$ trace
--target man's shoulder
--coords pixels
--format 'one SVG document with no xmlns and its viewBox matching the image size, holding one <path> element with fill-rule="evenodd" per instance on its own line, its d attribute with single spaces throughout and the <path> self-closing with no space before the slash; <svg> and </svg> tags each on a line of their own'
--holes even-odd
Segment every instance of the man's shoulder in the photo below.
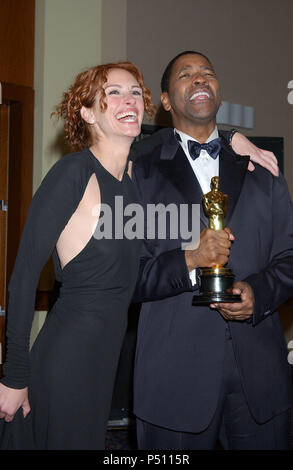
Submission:
<svg viewBox="0 0 293 470">
<path fill-rule="evenodd" d="M 288 186 L 285 178 L 281 171 L 279 171 L 279 175 L 275 176 L 267 169 L 263 167 L 257 163 L 253 162 L 254 166 L 254 170 L 247 172 L 251 180 L 261 188 L 277 188 L 283 186 Z"/>
<path fill-rule="evenodd" d="M 174 132 L 172 128 L 162 128 L 149 136 L 145 137 L 141 140 L 132 144 L 131 149 L 130 155 L 132 160 L 137 164 L 138 163 L 142 164 L 145 158 L 148 159 L 150 155 L 154 156 L 159 157 L 162 146 L 168 141 Z"/>
</svg>

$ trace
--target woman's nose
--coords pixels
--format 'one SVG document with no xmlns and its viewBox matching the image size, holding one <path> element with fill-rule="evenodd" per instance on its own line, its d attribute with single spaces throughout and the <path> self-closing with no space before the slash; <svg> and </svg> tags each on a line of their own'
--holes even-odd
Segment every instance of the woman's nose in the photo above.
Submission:
<svg viewBox="0 0 293 470">
<path fill-rule="evenodd" d="M 136 98 L 135 97 L 132 93 L 128 92 L 127 94 L 126 92 L 124 99 L 127 104 L 132 104 L 136 102 Z"/>
</svg>

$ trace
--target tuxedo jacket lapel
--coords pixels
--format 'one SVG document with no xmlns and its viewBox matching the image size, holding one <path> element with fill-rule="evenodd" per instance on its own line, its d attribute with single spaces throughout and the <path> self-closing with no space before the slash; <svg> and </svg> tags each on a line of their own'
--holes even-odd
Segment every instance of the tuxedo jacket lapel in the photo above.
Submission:
<svg viewBox="0 0 293 470">
<path fill-rule="evenodd" d="M 208 221 L 203 211 L 202 202 L 201 204 L 203 193 L 199 183 L 182 148 L 173 135 L 172 135 L 170 139 L 164 144 L 161 151 L 161 155 L 159 163 L 159 170 L 173 185 L 179 192 L 182 196 L 183 202 L 191 206 L 191 204 L 200 204 L 200 215 L 202 223 L 207 226 L 208 225 Z"/>
<path fill-rule="evenodd" d="M 219 165 L 220 187 L 220 191 L 228 195 L 228 204 L 227 213 L 225 219 L 225 225 L 229 226 L 232 215 L 240 195 L 249 162 L 249 157 L 244 156 L 240 156 L 234 153 L 230 146 L 229 146 L 224 143 L 220 155 Z"/>
<path fill-rule="evenodd" d="M 203 211 L 201 202 L 203 194 L 198 181 L 180 145 L 172 133 L 162 147 L 159 163 L 159 169 L 165 176 L 177 189 L 182 195 L 185 202 L 189 204 L 200 203 L 201 222 L 208 227 L 208 220 Z M 249 161 L 249 157 L 240 156 L 234 153 L 230 146 L 222 139 L 223 143 L 219 163 L 220 191 L 228 195 L 229 199 L 225 223 L 228 226 L 235 207 L 241 192 Z"/>
</svg>

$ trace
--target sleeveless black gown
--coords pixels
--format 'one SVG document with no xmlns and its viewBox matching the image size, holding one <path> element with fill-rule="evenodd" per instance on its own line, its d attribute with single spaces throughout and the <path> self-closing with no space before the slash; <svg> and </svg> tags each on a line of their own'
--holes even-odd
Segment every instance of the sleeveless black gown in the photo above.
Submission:
<svg viewBox="0 0 293 470">
<path fill-rule="evenodd" d="M 121 347 L 126 329 L 128 308 L 136 283 L 139 262 L 140 240 L 127 238 L 120 233 L 114 238 L 97 239 L 95 233 L 80 253 L 61 269 L 55 246 L 60 234 L 81 200 L 90 177 L 95 173 L 100 187 L 101 201 L 112 209 L 112 234 L 115 234 L 115 202 L 125 206 L 137 202 L 137 195 L 133 184 L 126 171 L 121 182 L 117 180 L 104 168 L 90 151 L 86 150 L 63 157 L 48 173 L 34 197 L 29 211 L 14 269 L 9 286 L 9 297 L 7 335 L 7 355 L 2 382 L 11 388 L 22 388 L 28 385 L 31 411 L 25 420 L 20 409 L 11 423 L 0 420 L 0 448 L 17 449 L 104 449 L 105 435 L 116 371 Z M 61 283 L 60 294 L 48 316 L 29 354 L 29 336 L 34 311 L 35 293 L 41 269 L 51 254 L 53 254 L 56 279 Z M 98 227 L 103 233 L 102 220 L 101 213 Z M 117 218 L 122 216 L 116 211 Z"/>
</svg>

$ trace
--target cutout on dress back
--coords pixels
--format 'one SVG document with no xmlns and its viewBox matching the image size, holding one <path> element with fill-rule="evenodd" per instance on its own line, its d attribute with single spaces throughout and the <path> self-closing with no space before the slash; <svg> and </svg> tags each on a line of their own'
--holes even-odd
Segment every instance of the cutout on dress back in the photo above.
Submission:
<svg viewBox="0 0 293 470">
<path fill-rule="evenodd" d="M 96 229 L 99 220 L 101 204 L 101 196 L 99 184 L 95 175 L 93 172 L 88 182 L 82 198 L 76 210 L 73 214 L 61 233 L 56 245 L 56 248 L 62 270 L 78 256 L 84 249 L 91 239 Z"/>
</svg>

